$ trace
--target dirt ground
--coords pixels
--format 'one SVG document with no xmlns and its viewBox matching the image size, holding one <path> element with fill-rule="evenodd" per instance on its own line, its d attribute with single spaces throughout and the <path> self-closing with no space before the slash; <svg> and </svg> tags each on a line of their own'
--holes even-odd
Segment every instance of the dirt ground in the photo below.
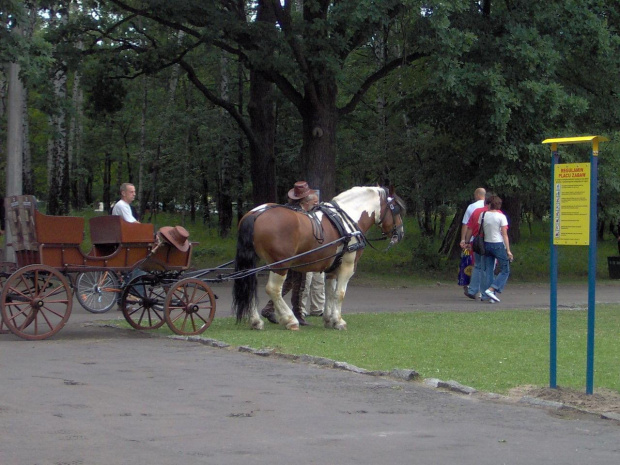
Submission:
<svg viewBox="0 0 620 465">
<path fill-rule="evenodd" d="M 561 403 L 567 406 L 577 408 L 577 409 L 600 414 L 610 412 L 620 414 L 620 393 L 606 389 L 595 389 L 592 395 L 585 394 L 585 388 L 581 391 L 569 388 L 558 387 L 554 389 L 548 387 L 522 386 L 511 390 L 508 396 L 512 399 L 516 401 L 525 396 L 533 397 L 539 399 Z"/>
</svg>

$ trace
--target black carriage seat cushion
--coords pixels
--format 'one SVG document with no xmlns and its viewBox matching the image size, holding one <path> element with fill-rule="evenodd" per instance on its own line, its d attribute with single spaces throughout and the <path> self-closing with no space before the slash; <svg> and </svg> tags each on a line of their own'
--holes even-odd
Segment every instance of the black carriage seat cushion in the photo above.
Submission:
<svg viewBox="0 0 620 465">
<path fill-rule="evenodd" d="M 126 243 L 139 243 L 150 244 L 154 242 L 154 225 L 149 223 L 128 223 L 119 216 L 107 215 L 109 216 L 102 216 L 94 217 L 89 220 L 91 240 L 93 245 L 104 245 Z"/>
</svg>

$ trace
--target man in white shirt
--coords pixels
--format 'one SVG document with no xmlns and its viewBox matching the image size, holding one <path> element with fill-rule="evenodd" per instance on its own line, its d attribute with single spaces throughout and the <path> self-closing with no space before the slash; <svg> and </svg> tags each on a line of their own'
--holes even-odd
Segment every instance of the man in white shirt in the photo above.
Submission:
<svg viewBox="0 0 620 465">
<path fill-rule="evenodd" d="M 477 188 L 474 193 L 474 197 L 475 201 L 468 206 L 465 213 L 462 221 L 462 225 L 460 246 L 463 250 L 466 245 L 465 239 L 467 230 L 467 225 L 472 214 L 476 209 L 484 207 L 485 202 L 486 190 L 483 188 Z"/>
<path fill-rule="evenodd" d="M 479 208 L 483 208 L 485 205 L 486 189 L 479 187 L 474 192 L 474 202 L 469 205 L 463 217 L 462 224 L 460 246 L 463 251 L 467 246 L 466 237 L 468 229 L 468 223 L 473 212 Z M 464 285 L 464 291 L 468 297 L 472 297 L 469 294 L 468 285 Z M 474 265 L 480 267 L 482 263 L 478 263 Z M 473 240 L 473 236 L 472 236 L 470 241 Z"/>
<path fill-rule="evenodd" d="M 120 187 L 120 192 L 121 198 L 114 206 L 112 211 L 112 215 L 121 216 L 125 221 L 130 222 L 138 222 L 138 220 L 133 216 L 130 204 L 132 203 L 135 198 L 136 194 L 136 190 L 134 185 L 130 183 L 123 183 Z"/>
</svg>

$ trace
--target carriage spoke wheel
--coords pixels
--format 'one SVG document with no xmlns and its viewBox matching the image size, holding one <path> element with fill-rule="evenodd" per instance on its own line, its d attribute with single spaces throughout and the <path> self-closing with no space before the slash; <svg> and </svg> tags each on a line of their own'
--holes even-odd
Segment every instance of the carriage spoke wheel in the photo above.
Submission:
<svg viewBox="0 0 620 465">
<path fill-rule="evenodd" d="M 81 306 L 88 311 L 96 314 L 106 312 L 115 305 L 120 296 L 121 292 L 119 280 L 115 272 L 108 270 L 98 271 L 80 273 L 76 280 L 76 297 Z"/>
<path fill-rule="evenodd" d="M 148 276 L 139 276 L 131 280 L 124 288 L 121 299 L 121 309 L 126 320 L 134 329 L 156 329 L 160 327 L 165 323 L 164 314 L 164 306 L 167 290 L 158 278 L 146 275 Z"/>
<path fill-rule="evenodd" d="M 41 340 L 50 337 L 59 331 L 66 324 L 72 309 L 72 289 L 66 277 L 53 268 L 43 265 L 36 264 L 27 266 L 16 271 L 6 280 L 0 298 L 1 314 L 4 325 L 12 332 L 18 336 L 28 340 Z"/>
<path fill-rule="evenodd" d="M 208 285 L 199 279 L 188 278 L 179 281 L 170 289 L 166 297 L 165 308 L 165 318 L 168 325 L 174 333 L 182 335 L 195 335 L 203 333 L 210 325 L 214 317 L 216 309 L 215 297 Z"/>
<path fill-rule="evenodd" d="M 1 293 L 4 287 L 6 281 L 10 275 L 10 274 L 0 271 L 0 293 Z M 0 311 L 0 334 L 10 334 L 11 332 L 4 323 L 4 321 Z"/>
</svg>

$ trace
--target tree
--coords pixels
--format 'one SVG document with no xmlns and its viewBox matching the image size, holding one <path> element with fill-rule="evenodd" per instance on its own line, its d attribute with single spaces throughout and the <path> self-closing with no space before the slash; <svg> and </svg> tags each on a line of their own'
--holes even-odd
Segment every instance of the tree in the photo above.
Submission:
<svg viewBox="0 0 620 465">
<path fill-rule="evenodd" d="M 483 2 L 437 2 L 426 12 L 429 17 L 436 17 L 429 25 L 443 25 L 436 32 L 431 56 L 423 69 L 410 68 L 405 75 L 410 91 L 396 97 L 395 107 L 407 110 L 409 127 L 403 132 L 415 132 L 416 148 L 406 157 L 400 171 L 406 178 L 424 181 L 424 198 L 436 203 L 443 197 L 463 202 L 479 184 L 497 193 L 505 200 L 504 207 L 511 219 L 510 235 L 514 241 L 519 238 L 519 223 L 524 209 L 531 210 L 549 197 L 549 151 L 539 143 L 547 137 L 608 131 L 619 123 L 617 80 L 609 77 L 618 75 L 620 62 L 615 51 L 619 43 L 618 31 L 612 25 L 612 17 L 617 21 L 617 8 L 610 2 L 589 1 L 541 2 L 488 0 Z M 592 62 L 605 66 L 605 72 L 592 76 Z M 599 116 L 599 107 L 603 99 L 609 111 Z M 454 240 L 444 250 L 456 250 Z"/>
<path fill-rule="evenodd" d="M 213 46 L 238 56 L 253 73 L 252 78 L 267 79 L 275 84 L 283 95 L 295 106 L 302 120 L 302 143 L 300 153 L 300 174 L 313 185 L 321 188 L 328 199 L 335 193 L 336 165 L 335 143 L 338 121 L 341 116 L 352 112 L 372 85 L 396 68 L 422 56 L 421 51 L 392 57 L 384 66 L 360 77 L 343 93 L 339 81 L 348 58 L 355 53 L 373 54 L 367 42 L 388 23 L 393 21 L 404 9 L 406 2 L 391 0 L 377 2 L 308 0 L 304 2 L 301 14 L 296 13 L 292 1 L 261 0 L 256 3 L 257 21 L 247 14 L 243 2 L 207 2 L 191 1 L 175 4 L 173 9 L 170 4 L 153 1 L 140 2 L 140 8 L 120 0 L 110 0 L 122 11 L 147 18 L 173 30 L 183 30 L 188 36 L 181 50 L 150 40 L 150 47 L 146 49 L 130 48 L 152 59 L 155 55 L 164 61 L 181 63 L 191 80 L 212 102 L 225 108 L 237 122 L 247 137 L 254 156 L 263 157 L 255 166 L 268 166 L 270 154 L 263 152 L 265 136 L 255 133 L 258 123 L 253 127 L 247 123 L 234 106 L 218 97 L 216 93 L 203 84 L 191 61 L 192 52 L 200 46 Z M 263 172 L 252 172 L 252 181 L 260 186 Z M 339 96 L 346 98 L 339 106 Z"/>
</svg>

